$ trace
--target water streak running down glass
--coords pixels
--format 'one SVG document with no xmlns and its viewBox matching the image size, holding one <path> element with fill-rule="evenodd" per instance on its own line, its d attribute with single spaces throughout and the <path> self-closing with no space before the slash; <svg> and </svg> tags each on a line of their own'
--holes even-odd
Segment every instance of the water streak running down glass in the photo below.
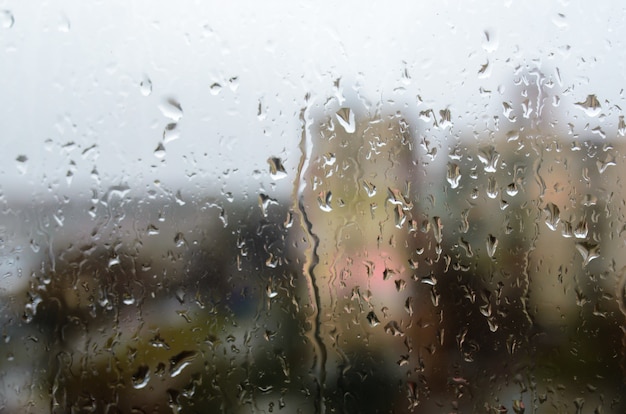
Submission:
<svg viewBox="0 0 626 414">
<path fill-rule="evenodd" d="M 626 225 L 624 88 L 626 10 L 617 1 L 586 5 L 558 2 L 369 5 L 292 2 L 181 5 L 162 2 L 83 2 L 70 0 L 40 4 L 0 3 L 0 193 L 0 412 L 265 413 L 622 413 L 626 411 Z"/>
</svg>

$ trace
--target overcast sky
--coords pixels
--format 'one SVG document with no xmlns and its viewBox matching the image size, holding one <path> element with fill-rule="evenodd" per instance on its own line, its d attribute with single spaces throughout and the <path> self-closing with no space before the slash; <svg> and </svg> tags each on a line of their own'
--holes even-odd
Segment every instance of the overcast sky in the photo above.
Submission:
<svg viewBox="0 0 626 414">
<path fill-rule="evenodd" d="M 342 88 L 359 88 L 359 94 L 371 102 L 383 101 L 391 110 L 416 111 L 418 94 L 424 101 L 423 108 L 450 109 L 457 127 L 476 118 L 480 112 L 499 114 L 506 87 L 515 76 L 516 68 L 539 69 L 554 85 L 566 108 L 592 94 L 597 95 L 608 117 L 597 122 L 615 123 L 623 100 L 625 13 L 621 2 L 526 1 L 392 2 L 366 6 L 361 2 L 231 2 L 77 1 L 43 2 L 0 1 L 0 141 L 0 187 L 7 197 L 29 199 L 33 193 L 90 194 L 90 188 L 106 189 L 109 185 L 128 185 L 138 193 L 154 188 L 156 179 L 167 189 L 248 191 L 252 194 L 271 183 L 266 159 L 271 156 L 283 157 L 289 176 L 278 185 L 288 189 L 299 159 L 300 111 L 309 92 L 311 104 L 322 103 L 338 93 L 332 87 L 338 77 Z M 497 92 L 486 99 L 479 89 Z"/>
</svg>

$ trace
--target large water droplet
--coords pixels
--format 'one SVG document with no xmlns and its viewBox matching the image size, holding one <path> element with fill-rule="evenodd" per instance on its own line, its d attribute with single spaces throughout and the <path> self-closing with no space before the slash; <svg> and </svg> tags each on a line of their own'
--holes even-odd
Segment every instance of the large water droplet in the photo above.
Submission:
<svg viewBox="0 0 626 414">
<path fill-rule="evenodd" d="M 556 205 L 552 203 L 548 203 L 544 210 L 546 214 L 546 219 L 545 221 L 547 225 L 551 230 L 555 231 L 560 220 L 560 210 Z"/>
<path fill-rule="evenodd" d="M 498 244 L 498 239 L 494 236 L 490 234 L 489 234 L 487 238 L 486 244 L 488 256 L 492 258 L 494 257 Z"/>
<path fill-rule="evenodd" d="M 12 12 L 8 10 L 4 10 L 0 11 L 0 27 L 7 29 L 13 27 L 15 21 Z"/>
<path fill-rule="evenodd" d="M 145 387 L 148 383 L 150 379 L 150 368 L 146 365 L 141 365 L 132 376 L 132 384 L 135 389 L 141 389 Z"/>
<path fill-rule="evenodd" d="M 179 375 L 183 370 L 185 368 L 193 362 L 197 355 L 196 351 L 183 351 L 178 354 L 170 359 L 170 376 L 175 377 Z"/>
<path fill-rule="evenodd" d="M 183 116 L 183 112 L 182 107 L 179 102 L 172 98 L 170 98 L 164 103 L 159 105 L 159 109 L 160 109 L 163 115 L 169 118 L 175 122 L 178 122 Z"/>
<path fill-rule="evenodd" d="M 341 126 L 342 126 L 347 133 L 354 133 L 356 129 L 355 117 L 353 111 L 349 108 L 340 108 L 336 114 L 336 118 Z"/>
<path fill-rule="evenodd" d="M 270 170 L 270 174 L 273 180 L 278 180 L 284 178 L 288 175 L 287 174 L 280 158 L 275 157 L 271 157 L 267 159 Z"/>
<path fill-rule="evenodd" d="M 600 103 L 598 99 L 595 95 L 591 94 L 592 95 L 588 95 L 585 101 L 576 103 L 575 105 L 581 108 L 588 116 L 593 117 L 599 115 L 601 111 L 601 107 Z"/>
<path fill-rule="evenodd" d="M 157 147 L 154 151 L 154 156 L 160 159 L 164 158 L 166 154 L 166 151 L 164 146 L 162 142 L 159 142 L 158 146 Z"/>
<path fill-rule="evenodd" d="M 459 185 L 460 180 L 461 178 L 460 169 L 458 165 L 459 164 L 452 163 L 448 163 L 447 180 L 450 184 L 452 189 L 456 189 Z"/>
</svg>

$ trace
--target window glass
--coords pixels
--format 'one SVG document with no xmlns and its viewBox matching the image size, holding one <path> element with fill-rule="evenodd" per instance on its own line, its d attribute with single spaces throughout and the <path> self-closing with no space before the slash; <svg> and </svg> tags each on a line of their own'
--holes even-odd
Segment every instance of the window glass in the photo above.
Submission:
<svg viewBox="0 0 626 414">
<path fill-rule="evenodd" d="M 620 2 L 405 2 L 390 4 L 284 2 L 194 3 L 65 0 L 57 2 L 0 2 L 0 311 L 0 407 L 7 412 L 153 412 L 304 413 L 359 412 L 616 413 L 626 412 L 626 272 L 624 166 L 624 119 L 625 11 Z"/>
</svg>

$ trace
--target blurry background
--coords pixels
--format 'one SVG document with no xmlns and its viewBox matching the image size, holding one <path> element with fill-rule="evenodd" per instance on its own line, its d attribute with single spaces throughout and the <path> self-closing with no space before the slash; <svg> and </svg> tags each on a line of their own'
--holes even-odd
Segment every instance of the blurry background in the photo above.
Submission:
<svg viewBox="0 0 626 414">
<path fill-rule="evenodd" d="M 624 155 L 624 8 L 617 1 L 586 5 L 570 2 L 453 2 L 365 6 L 357 2 L 265 2 L 171 4 L 164 2 L 0 2 L 0 324 L 0 412 L 489 412 L 624 412 L 626 363 L 624 321 L 626 313 Z"/>
</svg>

